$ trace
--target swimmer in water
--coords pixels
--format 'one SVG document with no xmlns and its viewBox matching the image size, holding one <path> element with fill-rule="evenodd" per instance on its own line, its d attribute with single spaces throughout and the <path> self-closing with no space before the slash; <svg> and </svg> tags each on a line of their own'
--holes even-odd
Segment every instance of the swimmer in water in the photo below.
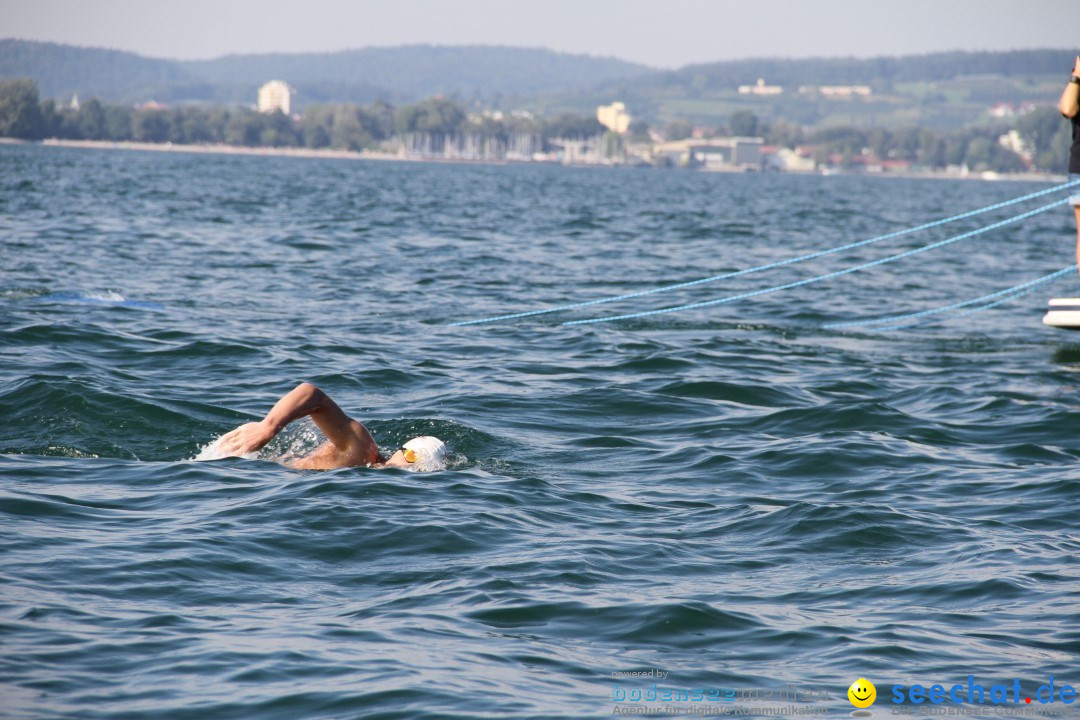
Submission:
<svg viewBox="0 0 1080 720">
<path fill-rule="evenodd" d="M 395 467 L 422 471 L 439 470 L 445 467 L 446 445 L 440 440 L 430 436 L 414 437 L 387 459 L 381 456 L 376 443 L 363 424 L 347 416 L 329 396 L 310 383 L 302 383 L 279 400 L 262 421 L 247 423 L 221 437 L 217 444 L 222 456 L 237 456 L 256 451 L 264 446 L 292 421 L 309 415 L 328 440 L 307 456 L 286 463 L 292 468 L 323 470 L 354 466 Z"/>
</svg>

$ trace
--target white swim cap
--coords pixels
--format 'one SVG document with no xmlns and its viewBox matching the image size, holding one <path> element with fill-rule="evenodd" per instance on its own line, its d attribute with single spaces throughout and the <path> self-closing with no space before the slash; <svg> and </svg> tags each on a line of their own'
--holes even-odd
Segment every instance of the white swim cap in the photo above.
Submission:
<svg viewBox="0 0 1080 720">
<path fill-rule="evenodd" d="M 432 436 L 420 436 L 410 440 L 402 446 L 402 450 L 411 451 L 415 456 L 415 460 L 409 464 L 408 468 L 420 471 L 432 471 L 445 469 L 446 444 Z"/>
</svg>

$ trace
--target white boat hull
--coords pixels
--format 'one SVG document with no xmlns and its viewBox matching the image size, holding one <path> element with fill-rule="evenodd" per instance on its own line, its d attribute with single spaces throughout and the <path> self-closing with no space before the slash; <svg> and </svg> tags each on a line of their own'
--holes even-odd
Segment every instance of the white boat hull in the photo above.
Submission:
<svg viewBox="0 0 1080 720">
<path fill-rule="evenodd" d="M 1043 323 L 1048 326 L 1064 329 L 1080 330 L 1080 298 L 1055 298 L 1049 300 L 1047 313 L 1043 316 Z"/>
</svg>

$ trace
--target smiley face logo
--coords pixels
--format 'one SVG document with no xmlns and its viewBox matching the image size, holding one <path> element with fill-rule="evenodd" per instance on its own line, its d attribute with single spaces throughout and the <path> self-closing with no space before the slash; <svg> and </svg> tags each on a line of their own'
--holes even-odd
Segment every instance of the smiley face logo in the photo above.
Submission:
<svg viewBox="0 0 1080 720">
<path fill-rule="evenodd" d="M 875 702 L 876 698 L 876 689 L 874 685 L 864 678 L 860 678 L 848 688 L 848 697 L 850 702 L 857 708 L 867 708 Z"/>
</svg>

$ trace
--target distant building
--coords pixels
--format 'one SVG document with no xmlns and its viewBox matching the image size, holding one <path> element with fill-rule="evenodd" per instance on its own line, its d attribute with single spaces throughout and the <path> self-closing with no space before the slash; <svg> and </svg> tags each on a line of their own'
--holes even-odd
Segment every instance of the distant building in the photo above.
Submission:
<svg viewBox="0 0 1080 720">
<path fill-rule="evenodd" d="M 739 94 L 746 94 L 767 96 L 778 95 L 783 92 L 783 88 L 779 86 L 774 86 L 766 85 L 764 78 L 758 78 L 756 85 L 742 85 L 738 87 Z"/>
<path fill-rule="evenodd" d="M 73 96 L 70 102 L 69 106 L 71 110 L 78 111 L 80 108 L 80 104 L 77 93 L 73 95 Z"/>
<path fill-rule="evenodd" d="M 996 104 L 986 112 L 992 117 L 999 118 L 1009 118 L 1024 115 L 1034 110 L 1035 106 L 1031 103 L 1026 103 L 1016 104 L 1003 102 Z"/>
<path fill-rule="evenodd" d="M 502 122 L 508 118 L 519 120 L 530 120 L 534 117 L 531 112 L 524 110 L 513 110 L 506 112 L 499 110 L 494 110 L 488 109 L 480 112 L 475 112 L 469 113 L 467 117 L 469 122 L 476 124 L 482 124 L 487 120 Z"/>
<path fill-rule="evenodd" d="M 762 167 L 762 149 L 764 142 L 760 137 L 727 137 L 708 140 L 692 139 L 664 143 L 654 147 L 654 156 L 666 157 L 671 164 L 684 167 L 695 167 L 705 170 L 728 171 L 757 170 Z"/>
<path fill-rule="evenodd" d="M 805 148 L 795 149 L 780 147 L 767 149 L 763 147 L 762 151 L 766 166 L 771 169 L 787 172 L 812 172 L 816 170 L 816 163 L 813 158 L 812 152 Z"/>
<path fill-rule="evenodd" d="M 284 82 L 279 80 L 271 80 L 259 88 L 257 106 L 258 111 L 264 113 L 281 112 L 287 116 L 291 113 L 291 96 L 294 90 Z"/>
<path fill-rule="evenodd" d="M 820 86 L 819 91 L 823 96 L 831 98 L 840 98 L 858 96 L 870 96 L 872 92 L 869 86 L 858 85 L 860 86 Z"/>
<path fill-rule="evenodd" d="M 724 142 L 711 142 L 694 144 L 689 148 L 692 158 L 703 169 L 709 170 L 752 169 L 760 169 L 761 163 L 761 149 L 763 145 L 763 138 L 732 137 L 723 139 Z"/>
<path fill-rule="evenodd" d="M 631 123 L 631 116 L 627 113 L 624 103 L 620 102 L 615 102 L 610 105 L 598 106 L 596 116 L 599 123 L 614 132 L 622 134 L 627 132 Z"/>
<path fill-rule="evenodd" d="M 869 86 L 859 85 L 839 86 L 800 86 L 798 93 L 805 94 L 817 93 L 826 98 L 833 99 L 848 98 L 857 96 L 862 97 L 871 96 L 872 90 Z"/>
<path fill-rule="evenodd" d="M 1018 155 L 1029 162 L 1034 158 L 1034 150 L 1027 141 L 1022 137 L 1017 129 L 1012 129 L 1007 133 L 1000 136 L 998 140 L 1000 145 Z"/>
</svg>

